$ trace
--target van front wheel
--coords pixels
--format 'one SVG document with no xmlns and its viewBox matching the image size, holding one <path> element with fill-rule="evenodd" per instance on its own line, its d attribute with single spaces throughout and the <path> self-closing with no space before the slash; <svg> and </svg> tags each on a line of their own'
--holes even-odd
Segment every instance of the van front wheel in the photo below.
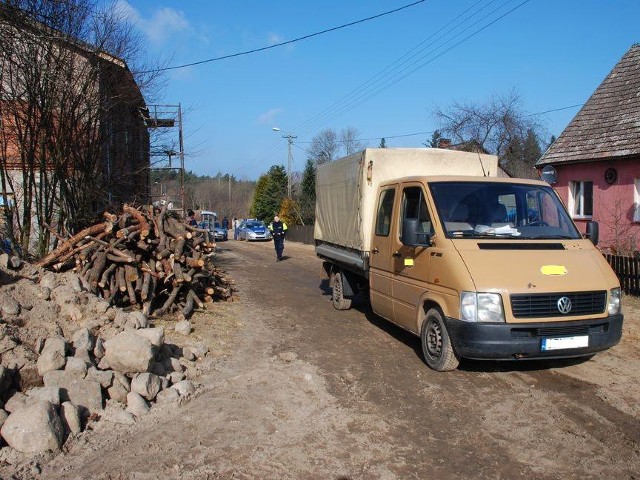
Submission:
<svg viewBox="0 0 640 480">
<path fill-rule="evenodd" d="M 351 306 L 352 302 L 352 298 L 344 296 L 344 291 L 343 286 L 342 275 L 340 271 L 333 272 L 332 285 L 332 302 L 335 309 L 340 310 L 348 310 Z"/>
<path fill-rule="evenodd" d="M 421 329 L 421 342 L 423 354 L 426 362 L 429 367 L 437 371 L 448 371 L 455 370 L 459 364 L 459 360 L 453 349 L 443 318 L 442 314 L 437 308 L 431 308 L 427 313 Z"/>
</svg>

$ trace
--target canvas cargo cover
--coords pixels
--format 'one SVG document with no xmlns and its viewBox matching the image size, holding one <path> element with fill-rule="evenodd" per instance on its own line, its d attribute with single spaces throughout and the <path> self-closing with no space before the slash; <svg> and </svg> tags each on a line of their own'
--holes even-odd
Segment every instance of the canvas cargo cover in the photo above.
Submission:
<svg viewBox="0 0 640 480">
<path fill-rule="evenodd" d="M 406 177 L 443 175 L 460 175 L 497 176 L 498 165 L 497 156 L 451 150 L 429 148 L 368 148 L 361 152 L 318 166 L 316 180 L 316 219 L 314 231 L 314 239 L 367 253 L 370 249 L 372 226 L 375 216 L 377 187 L 383 182 Z"/>
</svg>

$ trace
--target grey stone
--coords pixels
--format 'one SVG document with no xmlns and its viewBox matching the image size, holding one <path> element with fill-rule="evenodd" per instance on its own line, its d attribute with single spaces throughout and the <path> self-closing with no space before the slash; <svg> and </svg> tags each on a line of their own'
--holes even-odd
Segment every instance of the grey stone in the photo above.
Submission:
<svg viewBox="0 0 640 480">
<path fill-rule="evenodd" d="M 8 399 L 4 406 L 5 410 L 10 413 L 16 412 L 24 408 L 25 408 L 27 400 L 27 396 L 20 392 L 16 392 Z"/>
<path fill-rule="evenodd" d="M 142 329 L 146 329 L 149 325 L 149 321 L 147 316 L 141 311 L 133 311 L 128 313 L 127 323 L 135 325 L 135 328 Z"/>
<path fill-rule="evenodd" d="M 190 334 L 191 333 L 192 327 L 191 322 L 187 320 L 184 320 L 177 322 L 174 328 L 176 332 L 186 336 Z"/>
<path fill-rule="evenodd" d="M 110 370 L 101 371 L 94 367 L 88 367 L 85 379 L 95 381 L 101 384 L 102 387 L 106 389 L 110 387 L 112 383 L 114 376 L 114 372 Z"/>
<path fill-rule="evenodd" d="M 70 402 L 64 402 L 60 408 L 60 416 L 64 427 L 66 432 L 76 434 L 81 432 L 82 430 L 81 414 L 80 410 L 77 406 Z"/>
<path fill-rule="evenodd" d="M 114 372 L 112 386 L 108 388 L 108 394 L 110 399 L 125 403 L 126 401 L 126 397 L 130 390 L 130 382 L 128 378 L 119 372 Z"/>
<path fill-rule="evenodd" d="M 38 337 L 35 342 L 34 345 L 34 351 L 39 354 L 43 351 L 45 343 L 45 339 L 41 337 Z"/>
<path fill-rule="evenodd" d="M 43 378 L 45 386 L 59 387 L 61 391 L 61 400 L 71 402 L 78 406 L 86 409 L 90 412 L 95 412 L 103 409 L 103 398 L 100 383 L 90 380 L 83 379 L 72 373 L 64 371 L 50 371 L 45 374 Z"/>
<path fill-rule="evenodd" d="M 64 428 L 61 420 L 54 406 L 50 402 L 40 401 L 30 406 L 10 414 L 4 423 L 0 432 L 9 446 L 23 453 L 33 453 L 59 450 L 62 444 L 64 433 Z"/>
<path fill-rule="evenodd" d="M 90 355 L 89 351 L 83 348 L 77 348 L 76 347 L 74 356 L 83 360 L 87 366 L 94 365 L 94 362 Z"/>
<path fill-rule="evenodd" d="M 104 419 L 113 423 L 127 425 L 131 425 L 135 424 L 135 418 L 132 413 L 125 410 L 117 410 L 116 409 L 109 411 L 108 415 L 105 415 Z"/>
<path fill-rule="evenodd" d="M 135 331 L 136 334 L 143 337 L 148 339 L 151 344 L 157 347 L 161 347 L 164 343 L 164 329 L 160 327 L 156 327 L 152 328 L 141 328 Z"/>
<path fill-rule="evenodd" d="M 51 349 L 61 352 L 64 356 L 67 352 L 68 346 L 66 339 L 61 335 L 55 335 L 55 336 L 47 338 L 44 346 L 43 351 Z"/>
<path fill-rule="evenodd" d="M 9 413 L 2 409 L 0 409 L 0 430 L 8 417 L 9 415 Z"/>
<path fill-rule="evenodd" d="M 172 384 L 175 384 L 185 379 L 187 377 L 181 372 L 171 372 L 167 377 Z"/>
<path fill-rule="evenodd" d="M 127 406 L 126 410 L 133 414 L 135 417 L 140 417 L 148 412 L 150 408 L 148 404 L 144 398 L 139 394 L 133 391 L 128 393 L 126 398 Z"/>
<path fill-rule="evenodd" d="M 160 378 L 161 386 L 161 390 L 167 389 L 170 385 L 170 384 L 169 380 L 166 377 L 162 376 L 163 377 L 158 377 Z"/>
<path fill-rule="evenodd" d="M 37 401 L 47 401 L 51 403 L 56 407 L 60 405 L 60 389 L 57 387 L 38 387 L 31 389 L 28 393 L 28 397 L 25 404 L 31 404 Z"/>
<path fill-rule="evenodd" d="M 86 362 L 82 358 L 74 357 L 67 357 L 66 364 L 64 370 L 73 373 L 81 378 L 85 378 L 87 371 L 87 366 Z"/>
<path fill-rule="evenodd" d="M 1 310 L 3 315 L 10 316 L 16 316 L 20 314 L 21 308 L 19 303 L 14 299 L 10 297 L 6 297 L 2 303 Z"/>
<path fill-rule="evenodd" d="M 81 328 L 75 332 L 73 336 L 73 345 L 76 349 L 80 348 L 85 349 L 88 351 L 92 350 L 95 346 L 95 339 L 94 337 L 87 328 Z"/>
<path fill-rule="evenodd" d="M 99 338 L 96 339 L 95 346 L 93 350 L 94 355 L 97 359 L 101 359 L 103 358 L 105 354 L 104 343 L 103 339 L 99 337 Z"/>
<path fill-rule="evenodd" d="M 100 358 L 100 361 L 97 366 L 98 368 L 99 369 L 104 371 L 109 370 L 111 370 L 111 368 L 108 360 L 105 355 L 105 357 Z"/>
<path fill-rule="evenodd" d="M 59 350 L 52 348 L 47 348 L 45 345 L 45 348 L 37 360 L 37 371 L 40 376 L 44 376 L 47 372 L 61 369 L 66 365 L 66 358 L 63 353 Z"/>
<path fill-rule="evenodd" d="M 124 373 L 146 372 L 150 369 L 154 356 L 152 345 L 148 339 L 131 332 L 124 331 L 105 342 L 105 347 L 106 353 L 104 358 L 107 359 L 109 366 L 114 370 Z"/>
<path fill-rule="evenodd" d="M 196 355 L 193 352 L 190 347 L 184 347 L 182 350 L 183 356 L 186 360 L 193 361 L 196 359 Z"/>
<path fill-rule="evenodd" d="M 186 397 L 195 394 L 195 387 L 193 383 L 189 380 L 183 380 L 170 387 L 173 389 L 177 390 L 181 397 Z"/>
<path fill-rule="evenodd" d="M 140 373 L 131 381 L 131 391 L 136 392 L 148 400 L 153 400 L 161 389 L 162 384 L 159 376 L 152 373 Z"/>
<path fill-rule="evenodd" d="M 156 404 L 165 404 L 169 403 L 176 402 L 181 398 L 178 391 L 172 388 L 168 388 L 159 392 L 156 398 Z"/>
<path fill-rule="evenodd" d="M 193 345 L 189 346 L 190 349 L 196 357 L 196 358 L 201 359 L 205 358 L 209 350 L 205 345 L 201 344 L 195 344 L 197 345 Z"/>
<path fill-rule="evenodd" d="M 53 290 L 58 284 L 57 280 L 57 276 L 52 272 L 45 272 L 40 280 L 39 284 L 41 287 L 45 287 L 51 289 L 49 290 Z"/>
</svg>

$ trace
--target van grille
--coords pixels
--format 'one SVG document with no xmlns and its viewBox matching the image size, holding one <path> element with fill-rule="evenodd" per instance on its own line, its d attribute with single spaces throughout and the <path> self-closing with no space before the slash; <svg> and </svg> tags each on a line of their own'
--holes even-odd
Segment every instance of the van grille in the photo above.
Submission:
<svg viewBox="0 0 640 480">
<path fill-rule="evenodd" d="M 515 318 L 539 318 L 565 316 L 586 315 L 604 313 L 606 305 L 606 291 L 599 291 L 595 292 L 563 293 L 529 295 L 511 295 L 510 298 L 512 309 L 512 313 Z M 565 296 L 571 300 L 571 310 L 565 314 L 561 313 L 558 307 L 558 301 Z"/>
</svg>

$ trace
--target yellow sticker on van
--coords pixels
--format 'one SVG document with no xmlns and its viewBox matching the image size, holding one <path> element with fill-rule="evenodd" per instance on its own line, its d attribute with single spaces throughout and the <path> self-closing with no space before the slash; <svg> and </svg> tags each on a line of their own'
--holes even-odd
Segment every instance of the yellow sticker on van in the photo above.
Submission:
<svg viewBox="0 0 640 480">
<path fill-rule="evenodd" d="M 568 273 L 566 268 L 565 266 L 557 265 L 545 265 L 541 267 L 541 272 L 543 275 L 556 276 L 560 276 L 565 275 Z"/>
<path fill-rule="evenodd" d="M 412 258 L 405 258 L 404 261 L 404 266 L 409 267 L 413 267 L 414 265 L 414 259 Z"/>
</svg>

